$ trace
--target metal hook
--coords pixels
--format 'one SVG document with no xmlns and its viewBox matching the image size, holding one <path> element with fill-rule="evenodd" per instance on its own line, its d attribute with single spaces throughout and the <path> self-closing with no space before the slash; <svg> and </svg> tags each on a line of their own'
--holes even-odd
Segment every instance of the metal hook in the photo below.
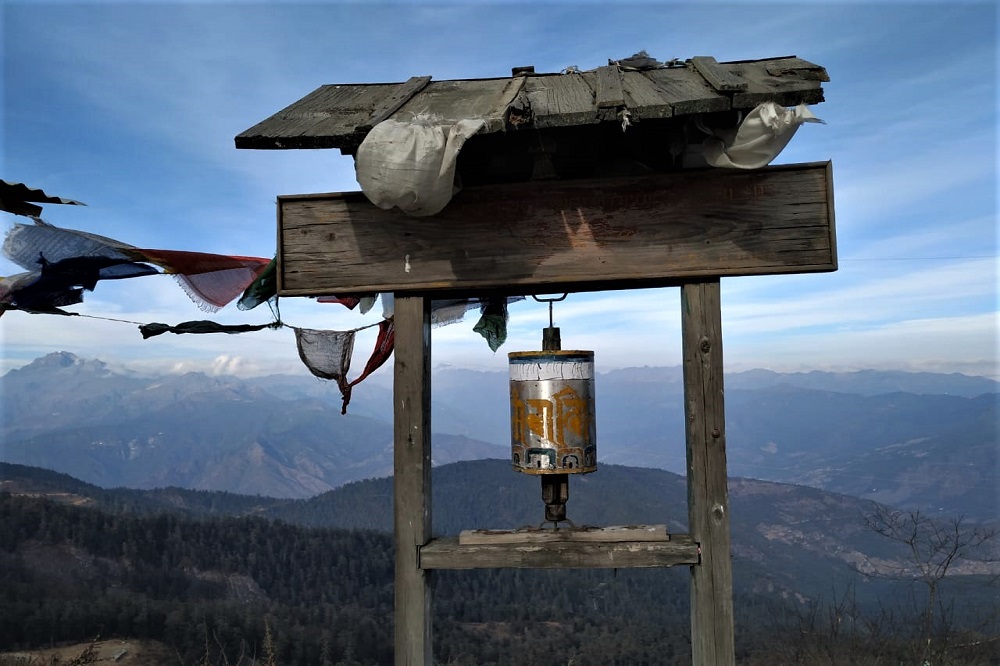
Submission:
<svg viewBox="0 0 1000 666">
<path fill-rule="evenodd" d="M 548 303 L 549 315 L 549 326 L 550 328 L 554 327 L 553 320 L 553 303 L 567 299 L 568 293 L 563 293 L 560 297 L 545 298 L 534 295 L 530 296 L 537 302 Z"/>
</svg>

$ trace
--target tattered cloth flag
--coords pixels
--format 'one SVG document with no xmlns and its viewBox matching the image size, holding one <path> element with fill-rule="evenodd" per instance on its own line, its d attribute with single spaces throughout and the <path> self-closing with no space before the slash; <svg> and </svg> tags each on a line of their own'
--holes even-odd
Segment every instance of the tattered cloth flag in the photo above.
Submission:
<svg viewBox="0 0 1000 666">
<path fill-rule="evenodd" d="M 385 319 L 379 323 L 379 331 L 373 351 L 362 373 L 350 383 L 351 388 L 359 383 L 366 378 L 384 364 L 393 353 L 394 345 L 394 321 L 390 319 Z"/>
<path fill-rule="evenodd" d="M 33 225 L 18 223 L 8 232 L 3 245 L 3 256 L 30 271 L 3 279 L 0 285 L 0 302 L 29 310 L 42 311 L 83 302 L 83 290 L 93 290 L 99 280 L 129 278 L 159 273 L 151 266 L 136 262 L 131 246 L 116 240 L 93 234 L 56 227 L 36 218 Z"/>
<path fill-rule="evenodd" d="M 3 254 L 10 260 L 27 269 L 32 269 L 39 265 L 40 257 L 50 263 L 55 263 L 68 259 L 86 257 L 98 257 L 126 262 L 136 260 L 131 253 L 135 248 L 123 242 L 86 232 L 60 228 L 35 217 L 34 224 L 17 223 L 7 234 L 3 246 Z"/>
<path fill-rule="evenodd" d="M 203 310 L 215 312 L 243 294 L 264 272 L 272 260 L 265 258 L 221 255 L 197 252 L 150 249 L 135 249 L 145 261 L 161 266 L 168 274 L 173 274 L 189 297 Z"/>
<path fill-rule="evenodd" d="M 200 334 L 221 333 L 234 334 L 258 331 L 269 328 L 275 329 L 284 326 L 281 322 L 274 322 L 266 324 L 253 325 L 249 324 L 233 325 L 225 325 L 206 320 L 199 320 L 185 322 L 172 326 L 160 323 L 139 324 L 139 329 L 144 339 L 160 335 L 168 332 L 176 334 Z"/>
<path fill-rule="evenodd" d="M 506 298 L 489 298 L 481 304 L 481 317 L 472 330 L 485 338 L 491 351 L 495 352 L 506 342 L 507 332 L 507 325 L 509 318 Z"/>
<path fill-rule="evenodd" d="M 159 273 L 156 269 L 145 264 L 153 264 L 174 275 L 188 295 L 204 310 L 216 311 L 242 294 L 264 271 L 271 260 L 263 258 L 221 255 L 197 252 L 137 248 L 117 240 L 85 232 L 60 228 L 36 218 L 34 225 L 16 224 L 8 233 L 3 246 L 3 254 L 12 261 L 29 270 L 42 266 L 36 281 L 20 278 L 16 284 L 22 289 L 44 277 L 47 281 L 29 294 L 33 307 L 44 308 L 46 298 L 62 306 L 82 301 L 82 293 L 78 287 L 90 290 L 99 279 L 118 279 Z M 7 302 L 18 302 L 16 292 L 10 292 Z"/>
<path fill-rule="evenodd" d="M 93 291 L 98 281 L 104 279 L 120 279 L 159 274 L 155 268 L 141 264 L 103 257 L 75 257 L 52 263 L 40 258 L 41 270 L 16 276 L 21 278 L 10 283 L 14 287 L 9 291 L 0 286 L 0 302 L 7 302 L 19 309 L 43 311 L 53 308 L 76 304 L 83 301 L 83 290 Z"/>
<path fill-rule="evenodd" d="M 374 349 L 361 375 L 352 381 L 347 380 L 356 333 L 362 329 L 347 331 L 335 331 L 294 328 L 298 351 L 300 358 L 313 375 L 318 377 L 336 382 L 343 398 L 342 414 L 346 414 L 347 408 L 351 398 L 352 388 L 384 364 L 391 355 L 394 347 L 394 325 L 392 320 L 383 320 L 378 324 L 379 332 Z"/>
<path fill-rule="evenodd" d="M 342 296 L 330 295 L 317 297 L 316 301 L 320 303 L 326 303 L 339 304 L 344 306 L 353 311 L 359 304 L 363 304 L 360 314 L 366 314 L 374 304 L 376 295 L 367 294 L 365 295 L 352 295 Z"/>
<path fill-rule="evenodd" d="M 277 299 L 277 259 L 273 258 L 251 285 L 246 288 L 237 304 L 239 310 L 252 310 L 262 303 Z"/>
</svg>

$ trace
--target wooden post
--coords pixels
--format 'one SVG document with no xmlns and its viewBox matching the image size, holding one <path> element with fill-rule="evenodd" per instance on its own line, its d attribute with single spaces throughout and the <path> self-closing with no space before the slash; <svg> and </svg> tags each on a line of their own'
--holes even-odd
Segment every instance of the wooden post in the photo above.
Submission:
<svg viewBox="0 0 1000 666">
<path fill-rule="evenodd" d="M 431 472 L 430 299 L 425 297 L 395 295 L 394 454 L 395 609 L 395 652 L 394 663 L 398 666 L 423 666 L 432 664 L 430 573 L 420 569 L 418 549 L 429 541 L 431 534 Z"/>
<path fill-rule="evenodd" d="M 725 443 L 720 282 L 716 280 L 683 284 L 681 291 L 689 525 L 692 539 L 700 545 L 701 563 L 692 567 L 691 617 L 692 621 L 692 659 L 695 666 L 735 664 L 729 510 Z"/>
</svg>

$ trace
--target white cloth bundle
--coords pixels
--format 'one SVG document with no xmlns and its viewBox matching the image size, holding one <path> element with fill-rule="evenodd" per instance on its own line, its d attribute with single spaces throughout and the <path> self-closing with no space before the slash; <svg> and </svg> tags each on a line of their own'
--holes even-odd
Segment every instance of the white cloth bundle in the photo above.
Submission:
<svg viewBox="0 0 1000 666">
<path fill-rule="evenodd" d="M 430 216 L 442 211 L 456 191 L 455 172 L 458 154 L 467 139 L 480 130 L 484 124 L 483 119 L 442 122 L 426 116 L 419 116 L 408 122 L 389 119 L 378 124 L 368 134 L 358 149 L 355 167 L 358 181 L 367 198 L 378 207 L 388 209 L 396 207 L 414 216 Z"/>
</svg>

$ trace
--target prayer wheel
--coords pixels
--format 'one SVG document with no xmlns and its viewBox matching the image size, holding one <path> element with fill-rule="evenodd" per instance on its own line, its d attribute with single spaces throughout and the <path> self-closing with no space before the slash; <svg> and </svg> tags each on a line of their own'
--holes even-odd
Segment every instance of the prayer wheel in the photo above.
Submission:
<svg viewBox="0 0 1000 666">
<path fill-rule="evenodd" d="M 550 301 L 550 327 L 543 329 L 543 351 L 509 352 L 512 465 L 516 471 L 540 476 L 543 501 L 545 505 L 545 522 L 552 522 L 557 529 L 559 522 L 567 521 L 568 474 L 584 474 L 596 471 L 596 413 L 594 399 L 594 355 L 592 351 L 561 350 L 559 329 L 551 325 L 551 305 Z"/>
<path fill-rule="evenodd" d="M 577 474 L 596 471 L 596 424 L 594 404 L 594 370 L 593 351 L 556 351 L 509 352 L 511 417 L 512 464 L 517 471 L 529 474 Z"/>
</svg>

